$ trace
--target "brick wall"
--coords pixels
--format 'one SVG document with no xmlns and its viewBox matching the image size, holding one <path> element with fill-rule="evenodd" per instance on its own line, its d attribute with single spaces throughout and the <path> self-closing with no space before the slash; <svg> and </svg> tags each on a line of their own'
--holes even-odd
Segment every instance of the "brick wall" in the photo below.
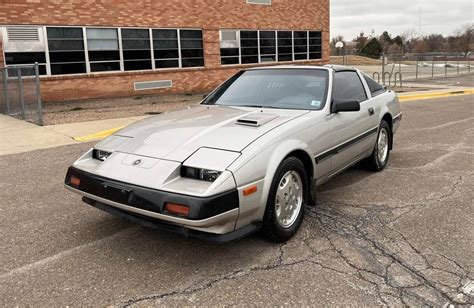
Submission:
<svg viewBox="0 0 474 308">
<path fill-rule="evenodd" d="M 0 0 L 0 25 L 23 25 L 27 24 L 52 25 L 135 27 L 199 28 L 204 30 L 205 68 L 147 72 L 80 75 L 42 78 L 42 94 L 45 101 L 81 99 L 109 96 L 121 96 L 167 92 L 185 92 L 208 91 L 244 66 L 220 67 L 219 29 L 321 30 L 323 34 L 323 60 L 308 62 L 314 64 L 328 63 L 329 57 L 329 0 L 274 0 L 271 6 L 246 4 L 246 0 L 134 0 L 91 0 L 87 1 L 71 0 Z M 173 88 L 165 90 L 134 91 L 133 82 L 172 79 L 174 84 Z"/>
</svg>

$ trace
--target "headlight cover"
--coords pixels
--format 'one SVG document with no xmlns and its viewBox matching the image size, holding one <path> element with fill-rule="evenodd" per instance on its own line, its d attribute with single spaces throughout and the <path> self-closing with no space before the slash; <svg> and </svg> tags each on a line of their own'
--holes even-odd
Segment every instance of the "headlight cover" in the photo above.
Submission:
<svg viewBox="0 0 474 308">
<path fill-rule="evenodd" d="M 191 167 L 183 166 L 181 168 L 181 177 L 188 178 L 205 181 L 209 182 L 213 182 L 223 173 L 220 171 Z"/>
<path fill-rule="evenodd" d="M 93 149 L 93 153 L 92 154 L 93 158 L 101 161 L 105 161 L 112 153 L 112 152 L 105 151 L 97 149 Z"/>
</svg>

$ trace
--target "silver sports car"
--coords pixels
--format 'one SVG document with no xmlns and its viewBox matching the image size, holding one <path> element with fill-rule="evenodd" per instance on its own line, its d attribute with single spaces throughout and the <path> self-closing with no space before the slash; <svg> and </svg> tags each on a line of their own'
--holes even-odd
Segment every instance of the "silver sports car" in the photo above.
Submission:
<svg viewBox="0 0 474 308">
<path fill-rule="evenodd" d="M 99 143 L 76 161 L 68 170 L 65 181 L 66 188 L 83 196 L 83 202 L 112 214 L 144 225 L 168 230 L 189 236 L 221 242 L 236 239 L 257 231 L 273 241 L 286 241 L 296 233 L 302 222 L 306 205 L 315 204 L 315 186 L 322 184 L 352 165 L 363 160 L 367 167 L 375 171 L 383 170 L 388 163 L 394 134 L 399 126 L 402 116 L 397 96 L 357 69 L 340 66 L 280 66 L 243 70 L 226 81 L 204 99 L 200 105 L 148 118 L 128 126 Z"/>
</svg>

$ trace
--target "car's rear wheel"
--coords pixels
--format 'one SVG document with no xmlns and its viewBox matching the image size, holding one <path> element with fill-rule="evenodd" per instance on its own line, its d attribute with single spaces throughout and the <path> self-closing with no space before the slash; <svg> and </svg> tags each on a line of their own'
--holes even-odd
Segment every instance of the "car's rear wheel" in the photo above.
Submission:
<svg viewBox="0 0 474 308">
<path fill-rule="evenodd" d="M 390 146 L 391 132 L 390 127 L 386 121 L 382 120 L 380 125 L 376 143 L 371 156 L 367 160 L 367 167 L 371 170 L 376 171 L 380 171 L 384 169 L 388 164 L 390 156 Z"/>
<path fill-rule="evenodd" d="M 303 162 L 298 159 L 293 157 L 289 157 L 282 162 L 278 168 L 271 186 L 268 198 L 262 228 L 262 232 L 265 237 L 273 241 L 282 242 L 289 240 L 298 230 L 302 222 L 304 215 L 304 209 L 308 196 L 308 181 Z"/>
</svg>

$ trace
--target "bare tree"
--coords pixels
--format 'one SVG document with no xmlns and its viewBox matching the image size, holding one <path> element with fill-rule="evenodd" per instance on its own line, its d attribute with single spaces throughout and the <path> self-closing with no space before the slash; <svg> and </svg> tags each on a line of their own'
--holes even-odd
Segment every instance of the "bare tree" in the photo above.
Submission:
<svg viewBox="0 0 474 308">
<path fill-rule="evenodd" d="M 457 44 L 458 51 L 460 51 L 466 53 L 473 50 L 474 48 L 474 23 L 470 23 L 463 26 L 462 28 L 455 32 L 455 33 Z"/>
<path fill-rule="evenodd" d="M 406 28 L 400 35 L 400 36 L 403 40 L 405 43 L 417 38 L 418 38 L 418 36 L 417 32 L 415 28 Z"/>
</svg>

